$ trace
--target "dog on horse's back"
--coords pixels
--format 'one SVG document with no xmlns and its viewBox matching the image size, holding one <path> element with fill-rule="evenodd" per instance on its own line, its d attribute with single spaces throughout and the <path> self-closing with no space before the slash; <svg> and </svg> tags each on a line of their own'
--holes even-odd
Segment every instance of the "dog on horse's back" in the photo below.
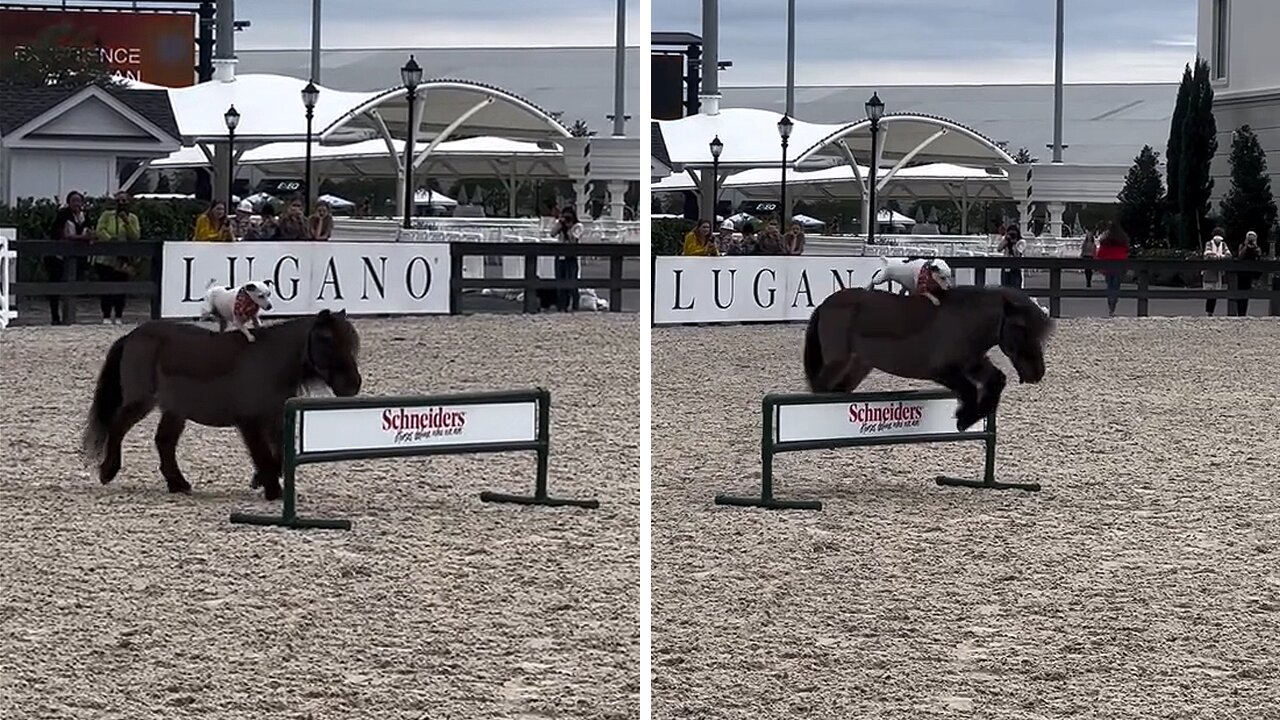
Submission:
<svg viewBox="0 0 1280 720">
<path fill-rule="evenodd" d="M 934 305 L 939 305 L 941 300 L 936 296 L 954 286 L 954 277 L 949 265 L 942 259 L 922 257 L 890 258 L 882 256 L 880 260 L 881 266 L 874 271 L 871 279 L 866 288 L 872 289 L 879 285 L 895 282 L 902 286 L 906 294 L 919 294 L 929 298 Z"/>
<path fill-rule="evenodd" d="M 996 411 L 1007 378 L 986 355 L 995 346 L 1009 359 L 1022 383 L 1039 383 L 1046 373 L 1044 346 L 1055 323 L 1027 293 L 1008 287 L 960 287 L 949 288 L 940 306 L 935 306 L 919 296 L 905 296 L 863 288 L 846 288 L 830 295 L 813 311 L 805 333 L 803 360 L 805 374 L 812 393 L 853 392 L 873 369 L 906 378 L 930 380 L 950 389 L 960 399 L 956 425 L 961 431 Z"/>
<path fill-rule="evenodd" d="M 272 307 L 271 297 L 272 293 L 270 280 L 247 282 L 237 287 L 221 286 L 216 285 L 216 279 L 211 279 L 206 289 L 202 307 L 201 319 L 217 320 L 220 331 L 225 331 L 229 324 L 244 335 L 249 342 L 256 340 L 247 326 L 251 324 L 255 328 L 261 327 L 259 316 L 260 311 L 270 311 Z"/>
</svg>

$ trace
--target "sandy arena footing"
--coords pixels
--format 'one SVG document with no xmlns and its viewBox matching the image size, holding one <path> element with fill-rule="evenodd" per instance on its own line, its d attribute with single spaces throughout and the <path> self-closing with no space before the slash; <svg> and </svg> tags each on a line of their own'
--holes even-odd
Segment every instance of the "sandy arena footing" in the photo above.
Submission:
<svg viewBox="0 0 1280 720">
<path fill-rule="evenodd" d="M 231 525 L 227 515 L 234 510 L 279 511 L 250 489 L 251 464 L 235 430 L 188 426 L 177 454 L 195 494 L 167 494 L 152 441 L 158 413 L 137 426 L 126 439 L 123 472 L 104 487 L 77 456 L 80 432 L 105 349 L 129 327 L 11 328 L 0 339 L 0 718 L 254 719 L 635 718 L 638 714 L 639 453 L 638 324 L 634 314 L 583 313 L 578 315 L 360 319 L 364 394 L 428 393 L 544 386 L 552 391 L 551 491 L 559 496 L 599 498 L 600 510 L 537 508 L 479 502 L 483 489 L 529 493 L 535 473 L 532 452 L 304 466 L 299 473 L 299 511 L 306 516 L 352 518 L 353 531 L 300 531 Z"/>
<path fill-rule="evenodd" d="M 785 454 L 774 465 L 778 497 L 823 499 L 822 511 L 773 511 L 714 506 L 716 492 L 758 493 L 761 396 L 769 391 L 804 391 L 800 359 L 803 326 L 654 328 L 653 337 L 653 658 L 655 719 L 866 718 L 1276 718 L 1280 685 L 1280 490 L 1276 387 L 1280 387 L 1280 325 L 1272 319 L 1120 319 L 1062 321 L 1048 348 L 1048 376 L 1040 386 L 1019 385 L 1006 360 L 997 361 L 1013 377 L 999 415 L 998 479 L 1042 482 L 1042 493 L 939 488 L 929 478 L 938 473 L 980 478 L 981 443 L 909 446 Z M 876 373 L 860 389 L 900 389 L 926 386 Z"/>
</svg>

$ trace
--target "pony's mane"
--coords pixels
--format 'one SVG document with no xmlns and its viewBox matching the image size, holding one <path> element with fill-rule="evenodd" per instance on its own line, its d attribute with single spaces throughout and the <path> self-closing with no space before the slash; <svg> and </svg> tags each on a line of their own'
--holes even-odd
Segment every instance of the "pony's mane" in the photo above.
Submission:
<svg viewBox="0 0 1280 720">
<path fill-rule="evenodd" d="M 292 339 L 300 338 L 304 341 L 319 320 L 319 315 L 312 314 L 273 322 L 265 322 L 253 332 L 260 341 L 283 336 Z M 354 326 L 345 317 L 335 314 L 330 316 L 330 322 L 334 331 L 334 337 L 341 342 L 349 345 L 353 354 L 358 356 L 360 345 L 360 338 Z M 303 394 L 312 395 L 325 392 L 329 388 L 321 378 L 311 375 L 304 375 L 299 381 L 296 389 Z"/>
<path fill-rule="evenodd" d="M 1018 289 L 1001 286 L 966 286 L 962 285 L 947 290 L 947 297 L 962 301 L 973 299 L 997 297 L 1012 307 L 1010 314 L 1019 318 L 1030 336 L 1037 342 L 1041 342 L 1052 332 L 1054 325 L 1053 321 L 1027 293 Z"/>
</svg>

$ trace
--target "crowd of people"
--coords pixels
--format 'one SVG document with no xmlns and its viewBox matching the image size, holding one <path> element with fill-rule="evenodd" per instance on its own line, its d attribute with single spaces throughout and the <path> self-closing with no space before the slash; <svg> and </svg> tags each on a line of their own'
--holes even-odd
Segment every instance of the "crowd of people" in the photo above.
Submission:
<svg viewBox="0 0 1280 720">
<path fill-rule="evenodd" d="M 290 240 L 295 241 L 322 241 L 331 239 L 334 221 L 329 205 L 323 201 L 318 202 L 314 213 L 309 217 L 304 214 L 302 200 L 294 198 L 286 205 L 285 212 L 278 216 L 271 202 L 264 203 L 255 215 L 253 205 L 246 200 L 239 202 L 234 216 L 228 216 L 225 202 L 216 199 L 195 220 L 192 241 L 216 242 Z M 49 234 L 52 240 L 90 242 L 130 242 L 141 240 L 142 227 L 137 214 L 131 210 L 132 202 L 128 192 L 117 192 L 94 223 L 86 216 L 84 195 L 77 190 L 66 194 L 65 203 L 56 213 Z M 78 269 L 75 280 L 90 279 L 103 282 L 127 282 L 136 278 L 138 259 L 122 256 L 90 256 Z M 127 298 L 119 293 L 99 297 L 103 324 L 122 324 Z M 59 256 L 45 256 L 42 263 L 47 277 L 54 282 L 65 278 L 66 259 Z M 48 299 L 52 325 L 65 325 L 61 310 L 61 298 L 51 295 Z"/>
<path fill-rule="evenodd" d="M 786 233 L 781 232 L 778 220 L 772 218 L 767 221 L 764 229 L 757 233 L 753 221 L 747 220 L 739 233 L 732 220 L 727 219 L 722 222 L 718 233 L 713 233 L 711 221 L 702 220 L 684 237 L 681 255 L 692 256 L 755 255 L 760 256 L 802 255 L 805 247 L 805 235 L 800 223 L 792 222 Z"/>
</svg>

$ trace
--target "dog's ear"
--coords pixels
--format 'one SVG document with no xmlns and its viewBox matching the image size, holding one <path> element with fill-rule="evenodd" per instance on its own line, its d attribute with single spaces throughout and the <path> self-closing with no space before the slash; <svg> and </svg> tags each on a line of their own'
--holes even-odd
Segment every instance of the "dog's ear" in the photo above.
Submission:
<svg viewBox="0 0 1280 720">
<path fill-rule="evenodd" d="M 243 285 L 243 289 L 247 292 L 254 293 L 258 292 L 258 288 L 255 282 L 249 282 Z"/>
</svg>

